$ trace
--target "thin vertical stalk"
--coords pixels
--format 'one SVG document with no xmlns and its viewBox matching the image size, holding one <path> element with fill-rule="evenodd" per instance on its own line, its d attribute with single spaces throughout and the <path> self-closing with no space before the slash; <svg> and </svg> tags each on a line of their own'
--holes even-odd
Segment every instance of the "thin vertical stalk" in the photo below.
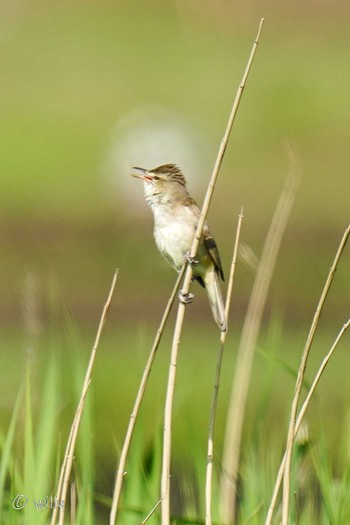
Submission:
<svg viewBox="0 0 350 525">
<path fill-rule="evenodd" d="M 239 464 L 243 423 L 256 342 L 271 280 L 274 270 L 281 242 L 287 223 L 293 203 L 300 176 L 299 170 L 294 158 L 291 157 L 292 166 L 274 213 L 264 246 L 250 298 L 239 347 L 237 361 L 226 426 L 221 482 L 220 487 L 220 511 L 223 524 L 232 523 L 235 518 L 236 510 L 236 489 L 238 477 Z"/>
<path fill-rule="evenodd" d="M 129 449 L 137 418 L 151 371 L 152 367 L 166 323 L 168 319 L 176 294 L 184 274 L 185 266 L 184 266 L 179 274 L 172 292 L 169 299 L 161 320 L 155 339 L 146 364 L 141 380 L 132 411 L 130 416 L 129 423 L 120 456 L 117 472 L 113 496 L 109 524 L 114 525 L 115 523 L 117 512 L 124 476 L 125 466 Z"/>
<path fill-rule="evenodd" d="M 212 525 L 212 483 L 213 469 L 214 447 L 214 431 L 220 381 L 222 360 L 227 332 L 221 332 L 220 337 L 220 346 L 217 363 L 210 416 L 208 434 L 207 458 L 206 477 L 205 499 L 206 511 L 206 517 L 205 521 L 206 525 Z M 226 327 L 228 324 L 228 320 L 232 294 L 234 277 L 237 257 L 241 227 L 243 216 L 243 209 L 242 209 L 238 220 L 235 240 L 229 278 L 225 307 Z"/>
<path fill-rule="evenodd" d="M 58 500 L 65 502 L 70 474 L 74 455 L 74 451 L 78 432 L 81 418 L 85 402 L 88 389 L 91 382 L 91 376 L 100 339 L 110 306 L 118 274 L 118 269 L 114 274 L 108 296 L 102 312 L 95 340 L 91 353 L 83 384 L 81 396 L 78 405 L 71 428 L 67 444 L 63 463 L 61 469 L 59 481 L 56 495 Z M 64 518 L 65 504 L 60 508 L 59 525 L 63 525 Z M 55 505 L 52 516 L 51 525 L 55 525 L 58 510 Z"/>
<path fill-rule="evenodd" d="M 296 437 L 309 404 L 324 371 L 328 363 L 341 339 L 350 325 L 350 318 L 342 327 L 331 348 L 323 360 L 308 393 L 297 418 L 295 426 L 294 438 Z M 271 525 L 273 515 L 275 508 L 285 469 L 286 459 L 286 453 L 285 453 L 281 462 L 276 481 L 270 505 L 266 519 L 265 525 Z"/>
<path fill-rule="evenodd" d="M 290 473 L 292 453 L 294 443 L 295 431 L 296 417 L 300 395 L 303 383 L 304 375 L 309 355 L 315 334 L 322 311 L 324 305 L 331 285 L 337 268 L 338 263 L 347 241 L 350 233 L 350 225 L 345 231 L 337 251 L 334 261 L 330 270 L 316 310 L 314 316 L 302 356 L 298 372 L 294 395 L 292 402 L 287 441 L 285 465 L 283 483 L 282 525 L 288 525 L 290 493 Z"/>
<path fill-rule="evenodd" d="M 163 441 L 162 470 L 161 477 L 161 521 L 162 525 L 170 525 L 170 470 L 171 448 L 172 426 L 172 409 L 176 376 L 177 358 L 180 339 L 186 309 L 185 304 L 179 303 L 174 332 L 168 378 L 165 406 Z M 263 18 L 260 23 L 258 33 L 253 45 L 243 77 L 238 89 L 231 111 L 225 133 L 221 142 L 211 179 L 208 186 L 196 232 L 190 253 L 191 257 L 195 257 L 213 193 L 221 165 L 235 118 L 257 47 L 263 23 Z M 189 264 L 186 270 L 182 292 L 184 294 L 188 293 L 192 275 L 192 269 Z"/>
</svg>

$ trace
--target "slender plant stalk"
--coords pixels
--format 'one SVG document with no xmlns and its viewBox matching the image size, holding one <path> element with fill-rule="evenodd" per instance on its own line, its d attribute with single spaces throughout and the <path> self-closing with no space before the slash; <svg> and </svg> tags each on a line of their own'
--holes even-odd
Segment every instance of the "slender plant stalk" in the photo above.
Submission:
<svg viewBox="0 0 350 525">
<path fill-rule="evenodd" d="M 318 370 L 314 380 L 311 386 L 308 394 L 303 404 L 296 421 L 295 428 L 294 438 L 296 437 L 309 404 L 324 371 L 341 339 L 350 325 L 350 318 L 342 327 L 328 353 L 323 360 Z M 275 508 L 285 469 L 286 459 L 286 452 L 280 465 L 268 513 L 265 521 L 265 525 L 271 525 L 273 515 Z"/>
<path fill-rule="evenodd" d="M 60 501 L 62 492 L 63 480 L 66 469 L 67 462 L 72 439 L 73 430 L 75 426 L 76 422 L 77 413 L 80 409 L 81 403 L 81 398 L 80 400 L 77 411 L 76 411 L 72 426 L 67 441 L 66 448 L 62 465 L 60 470 L 60 474 L 56 494 L 57 499 Z M 52 513 L 51 521 L 51 525 L 55 525 L 58 511 L 58 508 L 55 506 Z"/>
<path fill-rule="evenodd" d="M 243 422 L 257 337 L 259 332 L 261 320 L 280 245 L 287 223 L 294 200 L 300 177 L 300 171 L 293 155 L 291 159 L 290 172 L 288 176 L 274 213 L 264 246 L 253 287 L 243 328 L 239 347 L 234 381 L 230 401 L 226 426 L 226 432 L 224 446 L 222 473 L 220 487 L 220 512 L 223 523 L 233 523 L 236 511 L 236 490 L 238 475 Z"/>
<path fill-rule="evenodd" d="M 289 423 L 285 460 L 285 464 L 283 482 L 282 524 L 283 525 L 288 525 L 290 494 L 290 477 L 291 461 L 295 435 L 296 415 L 306 367 L 310 351 L 321 314 L 324 305 L 331 285 L 337 268 L 338 263 L 345 246 L 350 233 L 350 225 L 344 233 L 336 254 L 334 261 L 330 270 L 319 302 L 316 310 L 314 316 L 302 356 L 298 372 L 293 400 L 292 401 L 291 413 Z"/>
<path fill-rule="evenodd" d="M 58 500 L 66 502 L 66 497 L 69 479 L 71 471 L 75 446 L 81 418 L 88 389 L 91 382 L 91 375 L 101 335 L 107 316 L 110 307 L 118 273 L 118 269 L 114 274 L 106 303 L 105 303 L 100 320 L 93 348 L 91 352 L 89 361 L 83 384 L 81 396 L 78 405 L 71 428 L 66 448 L 64 460 L 61 469 L 58 487 L 56 496 Z M 63 525 L 64 518 L 65 504 L 60 508 L 59 525 Z M 58 510 L 55 506 L 52 516 L 51 525 L 55 525 Z"/>
<path fill-rule="evenodd" d="M 151 350 L 143 373 L 132 411 L 130 416 L 129 423 L 120 456 L 119 461 L 116 478 L 112 502 L 109 525 L 114 525 L 115 523 L 125 470 L 125 466 L 130 445 L 139 411 L 152 367 L 163 332 L 171 310 L 172 306 L 185 271 L 185 265 L 179 274 L 163 315 Z"/>
<path fill-rule="evenodd" d="M 186 307 L 184 303 L 179 303 L 174 332 L 168 378 L 165 406 L 163 441 L 162 469 L 161 478 L 161 520 L 162 525 L 170 525 L 170 467 L 171 451 L 172 411 L 174 392 L 176 377 L 177 357 L 180 340 Z M 240 85 L 233 104 L 224 136 L 221 142 L 211 179 L 208 186 L 197 228 L 190 253 L 191 257 L 195 257 L 215 186 L 230 134 L 253 60 L 255 55 L 263 23 L 263 18 L 260 22 L 258 33 L 255 41 Z M 184 294 L 188 293 L 192 275 L 192 268 L 188 264 L 185 275 L 182 292 Z"/>
<path fill-rule="evenodd" d="M 227 332 L 221 332 L 220 339 L 220 346 L 217 363 L 210 416 L 208 434 L 207 458 L 206 477 L 205 499 L 206 511 L 206 525 L 212 525 L 212 484 L 213 468 L 214 446 L 214 431 L 219 389 L 221 372 L 221 368 L 225 342 Z M 242 221 L 243 219 L 243 209 L 242 209 L 238 219 L 236 234 L 230 271 L 225 307 L 226 326 L 227 326 L 231 301 L 236 264 L 239 241 Z"/>
<path fill-rule="evenodd" d="M 76 411 L 76 415 L 73 422 L 69 439 L 69 445 L 66 457 L 65 464 L 65 468 L 63 474 L 61 489 L 59 497 L 60 501 L 66 502 L 66 497 L 68 489 L 69 479 L 72 467 L 74 456 L 74 451 L 77 437 L 82 414 L 86 399 L 88 389 L 92 380 L 90 378 L 87 383 L 84 385 L 80 400 Z M 59 525 L 63 525 L 64 521 L 64 516 L 66 504 L 60 508 L 59 521 Z"/>
<path fill-rule="evenodd" d="M 70 497 L 71 504 L 70 507 L 70 523 L 71 525 L 75 525 L 76 521 L 76 510 L 77 494 L 75 482 L 71 484 Z"/>
<path fill-rule="evenodd" d="M 162 525 L 170 525 L 170 465 L 171 443 L 171 433 L 172 413 L 173 399 L 175 386 L 176 376 L 177 359 L 178 347 L 180 343 L 180 339 L 185 312 L 185 305 L 180 302 L 178 309 L 173 341 L 169 371 L 165 407 L 163 438 L 163 451 L 162 462 L 161 485 L 161 507 Z"/>
<path fill-rule="evenodd" d="M 151 510 L 148 514 L 140 524 L 141 525 L 145 525 L 146 523 L 151 517 L 160 505 L 161 504 L 161 500 L 159 500 L 156 504 Z"/>
</svg>

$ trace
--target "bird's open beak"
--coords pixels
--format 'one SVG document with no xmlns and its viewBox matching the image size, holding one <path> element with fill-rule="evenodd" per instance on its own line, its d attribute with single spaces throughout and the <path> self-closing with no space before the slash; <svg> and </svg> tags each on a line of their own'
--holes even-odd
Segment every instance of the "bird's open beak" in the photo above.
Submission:
<svg viewBox="0 0 350 525">
<path fill-rule="evenodd" d="M 148 182 L 152 180 L 153 178 L 153 177 L 146 169 L 139 167 L 135 167 L 131 168 L 137 170 L 141 172 L 141 174 L 131 174 L 133 177 L 141 179 Z"/>
</svg>

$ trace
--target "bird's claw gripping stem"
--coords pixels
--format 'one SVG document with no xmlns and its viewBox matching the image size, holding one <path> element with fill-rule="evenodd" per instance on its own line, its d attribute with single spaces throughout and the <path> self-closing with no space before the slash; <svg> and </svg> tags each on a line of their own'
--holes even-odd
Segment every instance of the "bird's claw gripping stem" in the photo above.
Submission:
<svg viewBox="0 0 350 525">
<path fill-rule="evenodd" d="M 178 296 L 181 303 L 186 305 L 192 303 L 193 300 L 195 296 L 191 293 L 190 292 L 184 293 L 180 290 Z"/>
<path fill-rule="evenodd" d="M 190 253 L 191 252 L 186 252 L 184 256 L 184 262 L 189 264 L 192 265 L 196 265 L 198 264 L 198 260 L 196 260 L 194 256 L 193 258 Z"/>
</svg>

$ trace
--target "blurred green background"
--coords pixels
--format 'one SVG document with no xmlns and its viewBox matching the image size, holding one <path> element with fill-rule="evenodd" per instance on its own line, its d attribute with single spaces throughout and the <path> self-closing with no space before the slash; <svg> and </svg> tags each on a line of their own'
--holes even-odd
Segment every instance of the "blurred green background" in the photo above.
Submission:
<svg viewBox="0 0 350 525">
<path fill-rule="evenodd" d="M 187 177 L 192 195 L 201 203 L 231 107 L 261 17 L 266 17 L 262 37 L 226 155 L 209 216 L 227 274 L 237 215 L 244 205 L 242 240 L 259 257 L 271 217 L 289 167 L 284 141 L 290 141 L 301 160 L 304 174 L 279 257 L 264 321 L 264 342 L 274 340 L 279 358 L 296 368 L 311 318 L 340 239 L 349 222 L 350 38 L 349 23 L 350 5 L 339 1 L 178 1 L 68 1 L 2 0 L 0 24 L 0 177 L 0 226 L 2 245 L 0 291 L 1 364 L 0 409 L 6 422 L 23 375 L 23 356 L 30 351 L 35 352 L 39 374 L 45 374 L 45 357 L 53 351 L 66 363 L 68 392 L 72 340 L 67 337 L 63 312 L 68 311 L 79 333 L 87 360 L 99 316 L 115 267 L 119 268 L 118 283 L 97 364 L 92 395 L 97 420 L 96 441 L 101 459 L 111 466 L 106 453 L 122 436 L 145 358 L 176 276 L 159 255 L 152 239 L 152 215 L 143 200 L 142 184 L 128 176 L 133 165 L 152 167 L 164 162 L 178 162 Z M 196 301 L 188 308 L 179 373 L 179 407 L 191 400 L 198 425 L 205 435 L 215 360 L 216 331 L 203 291 L 196 285 Z M 322 320 L 322 331 L 316 346 L 316 364 L 349 314 L 350 281 L 348 249 L 342 260 Z M 239 336 L 253 280 L 252 272 L 240 262 L 237 269 L 228 353 L 219 419 L 220 440 Z M 319 392 L 328 418 L 337 422 L 348 409 L 348 360 L 345 343 Z M 264 401 L 275 415 L 286 410 L 293 388 L 293 379 L 277 366 L 267 399 L 263 394 L 271 364 L 261 356 L 250 403 L 254 421 L 254 400 Z M 169 345 L 164 344 L 151 393 L 146 401 L 145 427 L 161 426 L 162 398 Z M 62 399 L 64 416 L 70 422 L 69 395 Z M 316 416 L 316 426 L 324 424 L 323 415 Z M 182 430 L 178 427 L 175 439 L 181 440 Z M 336 440 L 336 424 L 330 439 Z M 199 385 L 192 385 L 195 374 Z"/>
</svg>

